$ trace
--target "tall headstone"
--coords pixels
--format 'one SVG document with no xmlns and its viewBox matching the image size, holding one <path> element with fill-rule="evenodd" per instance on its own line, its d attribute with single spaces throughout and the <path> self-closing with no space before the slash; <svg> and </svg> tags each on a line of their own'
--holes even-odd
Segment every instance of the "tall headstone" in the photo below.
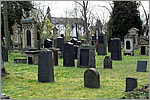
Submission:
<svg viewBox="0 0 150 100">
<path fill-rule="evenodd" d="M 64 44 L 64 48 L 63 57 L 63 66 L 66 67 L 74 67 L 75 66 L 74 59 L 74 47 L 73 43 L 69 42 L 68 42 Z"/>
<path fill-rule="evenodd" d="M 134 90 L 137 86 L 137 79 L 136 78 L 128 77 L 126 79 L 126 87 L 125 92 L 130 92 Z"/>
<path fill-rule="evenodd" d="M 38 81 L 41 82 L 54 82 L 54 71 L 53 64 L 52 55 L 52 51 L 47 49 L 44 49 L 39 51 L 39 55 L 38 70 Z"/>
<path fill-rule="evenodd" d="M 84 72 L 84 86 L 88 88 L 99 88 L 100 86 L 100 79 L 99 72 L 94 68 L 90 68 Z"/>
<path fill-rule="evenodd" d="M 53 60 L 53 65 L 56 66 L 58 65 L 58 49 L 54 48 L 49 48 L 49 50 L 52 50 L 53 54 L 53 58 L 52 56 Z"/>
<path fill-rule="evenodd" d="M 52 43 L 53 43 L 51 39 L 47 38 L 44 42 L 44 48 L 52 48 Z"/>
<path fill-rule="evenodd" d="M 56 42 L 56 48 L 59 48 L 62 53 L 63 51 L 64 45 L 64 41 L 63 37 L 57 37 Z"/>
<path fill-rule="evenodd" d="M 103 64 L 104 64 L 104 68 L 107 68 L 112 69 L 112 61 L 110 56 L 105 56 Z"/>
<path fill-rule="evenodd" d="M 2 58 L 4 62 L 8 62 L 8 50 L 6 46 L 2 45 Z"/>
<path fill-rule="evenodd" d="M 146 72 L 147 65 L 147 61 L 142 61 L 138 60 L 137 63 L 137 67 L 136 71 L 139 72 Z"/>
<path fill-rule="evenodd" d="M 107 54 L 106 47 L 106 38 L 105 34 L 99 34 L 98 39 L 98 55 L 106 55 Z"/>
<path fill-rule="evenodd" d="M 122 60 L 122 56 L 121 47 L 121 42 L 119 38 L 113 38 L 111 41 L 111 59 L 114 60 Z"/>
<path fill-rule="evenodd" d="M 77 67 L 84 68 L 95 68 L 95 51 L 94 47 L 88 44 L 83 44 L 85 45 L 81 45 L 78 50 L 80 50 L 78 52 L 78 56 Z"/>
<path fill-rule="evenodd" d="M 111 52 L 111 44 L 112 38 L 108 40 L 108 52 Z"/>
</svg>

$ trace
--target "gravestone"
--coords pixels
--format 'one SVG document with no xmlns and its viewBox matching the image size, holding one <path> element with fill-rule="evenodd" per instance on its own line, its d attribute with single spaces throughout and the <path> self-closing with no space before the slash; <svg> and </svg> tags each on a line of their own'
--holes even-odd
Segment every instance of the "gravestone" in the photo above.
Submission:
<svg viewBox="0 0 150 100">
<path fill-rule="evenodd" d="M 96 46 L 96 36 L 92 36 L 92 43 L 91 43 L 95 48 Z"/>
<path fill-rule="evenodd" d="M 147 61 L 142 61 L 138 60 L 137 63 L 137 67 L 136 71 L 139 72 L 146 72 L 147 65 Z"/>
<path fill-rule="evenodd" d="M 129 92 L 134 90 L 137 86 L 137 79 L 136 78 L 128 77 L 126 79 L 126 87 L 125 92 Z"/>
<path fill-rule="evenodd" d="M 108 39 L 108 52 L 111 52 L 111 45 L 112 37 L 109 41 Z"/>
<path fill-rule="evenodd" d="M 52 48 L 52 43 L 53 43 L 51 39 L 47 38 L 44 42 L 44 48 Z"/>
<path fill-rule="evenodd" d="M 106 38 L 105 34 L 99 34 L 98 39 L 98 55 L 106 55 L 107 54 L 106 47 Z"/>
<path fill-rule="evenodd" d="M 52 56 L 53 60 L 53 65 L 56 66 L 58 65 L 58 50 L 60 49 L 53 48 L 49 48 L 49 50 L 52 50 L 53 54 L 53 58 Z"/>
<path fill-rule="evenodd" d="M 84 86 L 88 88 L 99 88 L 100 86 L 100 79 L 99 72 L 94 68 L 90 68 L 84 72 Z"/>
<path fill-rule="evenodd" d="M 74 51 L 75 59 L 77 59 L 78 50 L 79 46 L 78 45 L 74 45 Z"/>
<path fill-rule="evenodd" d="M 74 67 L 75 66 L 74 59 L 74 47 L 73 43 L 69 42 L 68 42 L 64 44 L 64 48 L 63 59 L 63 66 L 66 67 Z"/>
<path fill-rule="evenodd" d="M 78 40 L 76 38 L 72 38 L 68 41 L 74 44 L 75 45 L 77 45 Z"/>
<path fill-rule="evenodd" d="M 104 68 L 108 68 L 112 69 L 112 61 L 110 56 L 105 56 L 103 64 L 104 64 Z"/>
<path fill-rule="evenodd" d="M 57 37 L 56 42 L 56 48 L 59 48 L 62 53 L 63 51 L 64 45 L 64 41 L 63 37 Z"/>
<path fill-rule="evenodd" d="M 26 51 L 24 52 L 27 54 L 28 60 L 28 64 L 32 64 L 37 65 L 38 63 L 38 58 L 39 50 L 38 52 L 37 48 L 30 48 Z"/>
<path fill-rule="evenodd" d="M 2 58 L 4 62 L 8 62 L 8 48 L 7 50 L 6 46 L 2 45 Z"/>
<path fill-rule="evenodd" d="M 148 54 L 148 48 L 149 44 L 147 40 L 146 42 L 146 38 L 142 37 L 140 37 L 139 40 L 140 54 L 142 56 L 147 56 Z"/>
<path fill-rule="evenodd" d="M 95 51 L 94 47 L 88 44 L 83 44 L 85 45 L 81 45 L 78 50 L 78 58 L 77 56 L 78 60 L 77 63 L 77 67 L 84 68 L 95 68 Z"/>
<path fill-rule="evenodd" d="M 111 48 L 111 59 L 114 60 L 122 60 L 121 46 L 121 42 L 119 38 L 113 38 L 111 41 L 111 45 L 110 43 L 111 47 L 110 50 Z"/>
<path fill-rule="evenodd" d="M 134 55 L 134 51 L 133 38 L 132 38 L 127 34 L 124 38 L 124 55 L 129 55 L 133 56 Z"/>
<path fill-rule="evenodd" d="M 53 64 L 52 55 L 52 51 L 47 49 L 44 49 L 39 51 L 39 55 L 38 58 L 39 56 L 38 69 L 38 81 L 41 82 L 54 82 L 54 73 Z"/>
</svg>

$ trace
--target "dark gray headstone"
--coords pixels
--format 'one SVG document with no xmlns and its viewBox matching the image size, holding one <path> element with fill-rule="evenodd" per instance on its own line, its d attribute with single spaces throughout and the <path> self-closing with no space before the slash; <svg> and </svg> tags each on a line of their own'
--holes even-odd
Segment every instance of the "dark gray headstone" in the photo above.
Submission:
<svg viewBox="0 0 150 100">
<path fill-rule="evenodd" d="M 146 46 L 141 46 L 141 52 L 140 50 L 141 55 L 146 55 Z"/>
<path fill-rule="evenodd" d="M 59 48 L 61 52 L 63 52 L 64 44 L 64 38 L 62 37 L 57 37 L 56 40 L 56 48 Z"/>
<path fill-rule="evenodd" d="M 94 47 L 88 44 L 83 44 L 85 45 L 81 45 L 78 50 L 78 56 L 77 67 L 84 68 L 95 68 L 95 51 Z"/>
<path fill-rule="evenodd" d="M 125 91 L 128 92 L 133 91 L 137 86 L 137 79 L 136 78 L 128 77 L 126 79 L 126 87 Z"/>
<path fill-rule="evenodd" d="M 6 46 L 2 45 L 2 58 L 4 62 L 8 62 L 8 50 Z"/>
<path fill-rule="evenodd" d="M 113 38 L 111 41 L 111 45 L 110 43 L 111 47 L 111 59 L 114 60 L 122 60 L 121 46 L 121 40 L 118 38 Z"/>
<path fill-rule="evenodd" d="M 64 48 L 63 59 L 63 66 L 66 67 L 74 67 L 75 66 L 74 59 L 74 47 L 73 43 L 69 42 L 68 42 L 64 44 Z"/>
<path fill-rule="evenodd" d="M 54 82 L 54 73 L 53 64 L 52 55 L 52 51 L 47 49 L 44 49 L 39 51 L 39 55 L 38 70 L 38 81 L 41 82 Z"/>
<path fill-rule="evenodd" d="M 100 34 L 98 37 L 98 52 L 97 50 L 98 54 L 99 55 L 106 55 L 107 54 L 106 47 L 106 36 L 104 34 Z"/>
<path fill-rule="evenodd" d="M 108 40 L 108 52 L 111 52 L 111 40 L 112 39 Z"/>
<path fill-rule="evenodd" d="M 52 47 L 52 43 L 53 43 L 51 39 L 47 38 L 44 42 L 44 48 L 51 48 Z"/>
<path fill-rule="evenodd" d="M 99 72 L 94 68 L 90 68 L 84 72 L 84 86 L 88 88 L 99 88 L 100 86 L 100 79 Z"/>
<path fill-rule="evenodd" d="M 78 45 L 74 45 L 74 51 L 75 59 L 77 59 L 78 50 L 79 46 Z"/>
<path fill-rule="evenodd" d="M 54 66 L 57 66 L 58 64 L 58 49 L 52 48 L 50 48 L 48 49 L 53 51 L 53 62 Z"/>
<path fill-rule="evenodd" d="M 108 68 L 112 69 L 112 61 L 110 56 L 105 56 L 103 64 L 104 64 L 104 68 Z"/>
<path fill-rule="evenodd" d="M 147 61 L 139 61 L 138 59 L 137 63 L 137 67 L 136 71 L 139 72 L 146 72 L 147 65 Z"/>
</svg>

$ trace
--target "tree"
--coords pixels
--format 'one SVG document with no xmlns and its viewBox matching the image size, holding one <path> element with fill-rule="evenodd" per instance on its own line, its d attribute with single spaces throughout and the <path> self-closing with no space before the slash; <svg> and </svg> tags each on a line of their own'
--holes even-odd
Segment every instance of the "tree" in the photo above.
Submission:
<svg viewBox="0 0 150 100">
<path fill-rule="evenodd" d="M 115 1 L 113 2 L 114 4 L 112 14 L 110 19 L 108 23 L 107 30 L 107 34 L 110 36 L 107 38 L 113 37 L 117 37 L 121 38 L 125 36 L 128 32 L 128 30 L 132 27 L 134 27 L 140 30 L 139 34 L 141 32 L 142 28 L 142 22 L 140 18 L 140 14 L 138 10 L 137 9 L 137 5 L 138 5 L 136 1 Z"/>
</svg>

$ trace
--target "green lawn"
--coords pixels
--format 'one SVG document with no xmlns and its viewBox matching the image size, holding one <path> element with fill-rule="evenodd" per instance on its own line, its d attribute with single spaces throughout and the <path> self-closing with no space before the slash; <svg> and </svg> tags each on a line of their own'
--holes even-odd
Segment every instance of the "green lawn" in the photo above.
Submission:
<svg viewBox="0 0 150 100">
<path fill-rule="evenodd" d="M 86 88 L 84 86 L 84 73 L 87 68 L 67 67 L 63 67 L 63 62 L 62 64 L 63 59 L 59 59 L 59 64 L 58 66 L 54 66 L 54 75 L 55 82 L 44 83 L 38 82 L 38 78 L 37 74 L 38 70 L 38 65 L 19 64 L 15 64 L 13 63 L 13 59 L 20 56 L 22 54 L 18 53 L 9 53 L 9 62 L 5 62 L 4 65 L 10 75 L 5 76 L 1 77 L 1 92 L 5 93 L 6 95 L 10 96 L 11 99 L 118 99 L 124 96 L 125 94 L 125 81 L 126 77 L 133 77 L 138 78 L 138 87 L 140 87 L 145 84 L 149 83 L 149 62 L 148 63 L 147 68 L 147 72 L 136 72 L 137 60 L 144 60 L 149 61 L 149 60 L 149 56 L 139 56 L 139 51 L 135 51 L 135 56 L 123 56 L 122 54 L 122 61 L 113 61 L 112 69 L 103 69 L 103 60 L 105 56 L 97 56 L 97 53 L 96 56 L 96 68 L 100 75 L 100 88 L 96 89 Z M 76 63 L 76 67 L 77 65 L 77 61 L 75 61 Z"/>
</svg>

